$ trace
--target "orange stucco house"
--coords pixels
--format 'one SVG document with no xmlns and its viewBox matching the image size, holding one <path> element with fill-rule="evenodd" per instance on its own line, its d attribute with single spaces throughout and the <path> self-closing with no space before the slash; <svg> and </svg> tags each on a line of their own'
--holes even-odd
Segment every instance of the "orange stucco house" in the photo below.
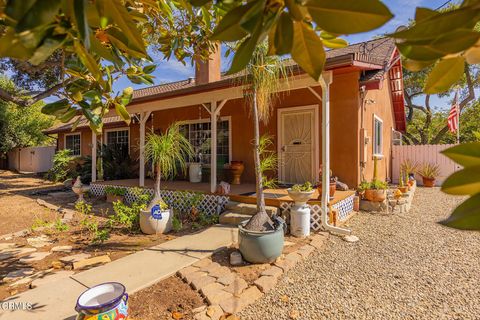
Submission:
<svg viewBox="0 0 480 320">
<path fill-rule="evenodd" d="M 131 158 L 140 163 L 139 182 L 142 186 L 148 169 L 141 165 L 144 161 L 142 150 L 146 132 L 160 132 L 176 121 L 182 121 L 182 127 L 192 144 L 197 146 L 208 141 L 202 159 L 204 168 L 217 167 L 211 175 L 215 181 L 213 185 L 221 180 L 222 165 L 233 160 L 244 161 L 245 170 L 241 180 L 245 183 L 254 183 L 254 176 L 252 150 L 253 126 L 244 98 L 245 88 L 234 76 L 223 76 L 220 72 L 220 54 L 213 54 L 210 61 L 197 64 L 195 78 L 136 90 L 128 109 L 133 118 L 131 124 L 127 125 L 112 111 L 104 120 L 103 136 L 94 136 L 85 121 L 81 121 L 76 130 L 72 132 L 72 123 L 63 124 L 47 130 L 49 134 L 58 133 L 58 149 L 69 148 L 76 155 L 83 156 L 92 155 L 92 150 L 96 150 L 97 141 L 128 150 Z M 404 132 L 405 128 L 402 69 L 400 57 L 392 40 L 383 38 L 328 51 L 326 68 L 331 81 L 329 88 L 330 116 L 330 166 L 334 175 L 354 189 L 361 179 L 372 179 L 374 154 L 379 157 L 379 178 L 390 179 L 391 148 L 394 131 Z M 319 180 L 319 170 L 322 159 L 321 137 L 322 111 L 322 88 L 296 65 L 291 63 L 292 75 L 272 109 L 272 115 L 269 123 L 261 127 L 262 132 L 273 136 L 279 159 L 278 180 L 285 183 L 314 182 Z M 211 127 L 217 128 L 216 138 L 211 135 Z"/>
</svg>

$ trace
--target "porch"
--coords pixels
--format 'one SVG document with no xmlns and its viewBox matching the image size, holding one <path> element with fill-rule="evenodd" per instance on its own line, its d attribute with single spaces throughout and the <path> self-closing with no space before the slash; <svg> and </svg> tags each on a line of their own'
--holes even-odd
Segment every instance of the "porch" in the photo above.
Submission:
<svg viewBox="0 0 480 320">
<path fill-rule="evenodd" d="M 230 201 L 251 204 L 256 204 L 255 184 L 249 184 L 231 185 L 231 189 L 229 195 L 221 195 L 210 192 L 210 183 L 191 183 L 187 181 L 162 181 L 162 196 L 167 203 L 178 210 L 190 210 L 192 203 L 191 197 L 200 194 L 203 196 L 199 200 L 198 208 L 203 211 L 208 215 L 217 215 L 223 212 L 227 203 Z M 91 192 L 96 196 L 101 196 L 105 195 L 105 187 L 110 186 L 123 187 L 127 189 L 125 197 L 126 202 L 133 202 L 136 197 L 133 189 L 139 187 L 140 183 L 139 179 L 127 179 L 125 180 L 99 181 L 91 183 Z M 335 195 L 329 202 L 338 212 L 337 218 L 340 223 L 348 219 L 353 212 L 353 204 L 355 195 L 355 191 L 336 191 Z M 279 208 L 281 213 L 288 212 L 293 204 L 292 200 L 288 195 L 287 188 L 278 188 L 276 189 L 265 189 L 264 192 L 266 205 Z M 308 203 L 311 207 L 311 226 L 313 230 L 320 230 L 321 214 L 321 205 L 320 196 L 316 189 Z M 153 195 L 153 180 L 149 179 L 145 179 L 145 190 Z"/>
</svg>

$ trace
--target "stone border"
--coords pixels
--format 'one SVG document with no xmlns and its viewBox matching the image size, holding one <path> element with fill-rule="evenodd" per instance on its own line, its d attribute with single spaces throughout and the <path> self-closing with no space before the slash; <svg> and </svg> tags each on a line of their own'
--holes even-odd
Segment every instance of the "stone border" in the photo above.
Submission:
<svg viewBox="0 0 480 320">
<path fill-rule="evenodd" d="M 393 198 L 391 194 L 397 188 L 393 188 L 387 191 L 387 199 L 382 202 L 373 202 L 365 200 L 360 200 L 360 211 L 369 212 L 374 212 L 397 213 L 408 213 L 411 207 L 416 189 L 417 185 L 415 181 L 410 190 L 403 194 L 401 198 L 397 200 Z"/>
<path fill-rule="evenodd" d="M 193 319 L 200 320 L 218 320 L 224 315 L 236 314 L 274 288 L 282 276 L 299 262 L 305 260 L 316 250 L 323 248 L 329 236 L 328 232 L 322 232 L 312 236 L 309 244 L 306 244 L 294 251 L 278 259 L 260 274 L 260 277 L 255 280 L 253 285 L 250 285 L 242 278 L 225 266 L 222 266 L 216 262 L 212 262 L 211 258 L 206 258 L 178 271 L 177 275 L 203 296 L 207 304 L 194 310 L 195 314 Z"/>
</svg>

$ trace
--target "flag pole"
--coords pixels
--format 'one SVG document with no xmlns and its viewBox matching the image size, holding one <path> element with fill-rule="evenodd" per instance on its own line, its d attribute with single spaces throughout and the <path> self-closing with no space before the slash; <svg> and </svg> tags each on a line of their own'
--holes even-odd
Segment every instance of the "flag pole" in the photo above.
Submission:
<svg viewBox="0 0 480 320">
<path fill-rule="evenodd" d="M 460 144 L 460 107 L 458 101 L 458 94 L 459 90 L 457 86 L 457 99 L 456 103 L 457 113 L 457 144 Z"/>
</svg>

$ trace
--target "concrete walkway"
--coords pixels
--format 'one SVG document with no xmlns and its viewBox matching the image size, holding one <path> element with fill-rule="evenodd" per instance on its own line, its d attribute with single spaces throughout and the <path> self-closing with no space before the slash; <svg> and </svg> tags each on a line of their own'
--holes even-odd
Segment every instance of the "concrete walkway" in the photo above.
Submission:
<svg viewBox="0 0 480 320">
<path fill-rule="evenodd" d="M 237 228 L 216 225 L 198 233 L 181 237 L 133 254 L 104 265 L 76 274 L 69 278 L 60 279 L 12 297 L 6 302 L 17 303 L 29 303 L 33 306 L 32 310 L 20 310 L 12 311 L 0 310 L 0 320 L 33 319 L 37 320 L 62 319 L 75 319 L 76 314 L 74 308 L 78 296 L 89 287 L 105 282 L 114 281 L 119 282 L 125 285 L 129 294 L 136 292 L 174 274 L 179 270 L 213 254 L 218 249 L 229 246 L 237 240 Z"/>
</svg>

